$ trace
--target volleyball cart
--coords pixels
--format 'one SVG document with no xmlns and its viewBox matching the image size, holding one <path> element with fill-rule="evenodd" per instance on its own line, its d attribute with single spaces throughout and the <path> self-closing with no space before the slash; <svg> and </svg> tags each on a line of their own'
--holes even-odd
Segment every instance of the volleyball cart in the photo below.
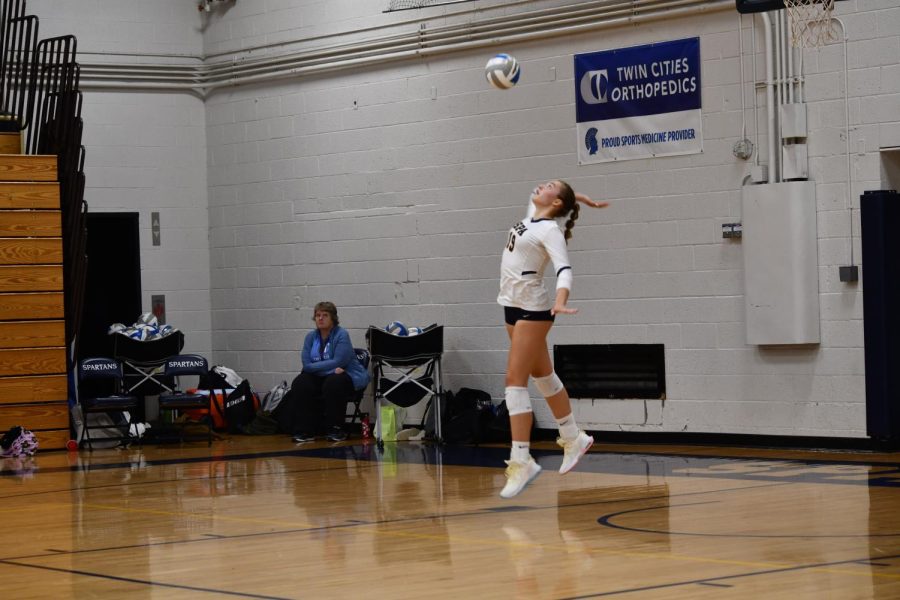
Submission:
<svg viewBox="0 0 900 600">
<path fill-rule="evenodd" d="M 179 355 L 184 345 L 184 334 L 180 330 L 156 340 L 139 341 L 120 334 L 113 334 L 113 357 L 122 363 L 124 386 L 124 393 L 138 396 L 142 398 L 163 393 L 172 393 L 174 389 L 174 379 L 165 375 L 165 366 L 167 358 Z M 145 409 L 141 401 L 141 413 Z"/>
<path fill-rule="evenodd" d="M 434 417 L 434 437 L 437 442 L 442 442 L 441 419 L 437 416 L 442 414 L 441 403 L 443 396 L 441 362 L 443 351 L 443 327 L 435 324 L 425 328 L 422 333 L 412 336 L 399 336 L 374 326 L 369 327 L 366 335 L 373 371 L 375 410 L 376 416 L 375 437 L 379 446 L 383 446 L 381 408 L 384 402 L 406 408 L 410 407 L 427 398 Z"/>
</svg>

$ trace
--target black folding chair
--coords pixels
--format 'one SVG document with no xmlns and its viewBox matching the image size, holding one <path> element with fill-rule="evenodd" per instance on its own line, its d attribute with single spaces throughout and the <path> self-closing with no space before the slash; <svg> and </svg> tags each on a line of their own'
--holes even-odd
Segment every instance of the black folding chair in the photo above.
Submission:
<svg viewBox="0 0 900 600">
<path fill-rule="evenodd" d="M 411 407 L 427 397 L 436 415 L 442 414 L 441 405 L 443 394 L 441 379 L 441 361 L 443 350 L 443 326 L 433 325 L 424 329 L 422 333 L 414 336 L 399 336 L 373 326 L 368 327 L 367 336 L 373 367 L 376 415 L 380 416 L 381 401 L 387 401 L 402 407 Z M 438 416 L 435 420 L 435 439 L 440 443 L 442 439 L 441 420 Z M 375 431 L 376 441 L 381 445 L 381 419 L 377 419 Z"/>
<path fill-rule="evenodd" d="M 130 415 L 138 406 L 138 397 L 122 393 L 123 383 L 123 370 L 119 361 L 110 358 L 96 357 L 81 360 L 78 365 L 78 400 L 81 407 L 83 418 L 84 436 L 89 450 L 93 451 L 93 443 L 90 433 L 91 429 L 110 429 L 109 425 L 91 425 L 89 415 L 94 414 L 105 414 L 109 416 L 115 428 L 121 430 L 121 436 L 104 436 L 104 440 L 117 440 L 125 446 L 133 439 L 130 433 L 132 420 Z"/>
<path fill-rule="evenodd" d="M 192 354 L 171 356 L 164 361 L 164 375 L 173 381 L 173 390 L 159 394 L 159 409 L 162 421 L 162 415 L 167 412 L 174 413 L 187 410 L 196 411 L 206 411 L 208 417 L 205 421 L 208 430 L 207 441 L 210 447 L 213 433 L 212 420 L 210 413 L 211 401 L 210 396 L 198 393 L 191 393 L 179 390 L 179 381 L 181 377 L 190 376 L 204 377 L 208 372 L 208 362 L 203 356 Z M 183 422 L 181 425 L 179 438 L 184 442 L 184 429 L 187 424 Z"/>
</svg>

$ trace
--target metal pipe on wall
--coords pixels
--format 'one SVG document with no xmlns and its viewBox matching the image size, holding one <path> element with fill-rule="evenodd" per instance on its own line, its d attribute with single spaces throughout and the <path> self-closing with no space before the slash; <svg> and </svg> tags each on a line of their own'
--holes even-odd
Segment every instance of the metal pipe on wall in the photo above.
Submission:
<svg viewBox="0 0 900 600">
<path fill-rule="evenodd" d="M 476 35 L 471 32 L 477 24 L 468 23 L 437 28 L 435 34 L 417 32 L 397 35 L 355 44 L 342 44 L 331 47 L 250 61 L 229 60 L 201 67 L 153 64 L 141 65 L 113 65 L 109 63 L 85 65 L 81 87 L 99 89 L 140 89 L 189 91 L 202 96 L 224 87 L 275 81 L 303 75 L 316 74 L 365 65 L 371 65 L 495 45 L 531 41 L 566 35 L 572 35 L 627 24 L 633 24 L 734 8 L 730 0 L 626 0 L 618 4 L 600 3 L 585 3 L 565 10 L 551 9 L 504 18 Z"/>
<path fill-rule="evenodd" d="M 778 170 L 779 161 L 776 156 L 778 146 L 776 136 L 776 110 L 774 73 L 775 69 L 774 37 L 773 26 L 769 13 L 760 13 L 764 24 L 765 46 L 766 91 L 767 139 L 769 167 L 768 183 L 780 181 Z"/>
</svg>

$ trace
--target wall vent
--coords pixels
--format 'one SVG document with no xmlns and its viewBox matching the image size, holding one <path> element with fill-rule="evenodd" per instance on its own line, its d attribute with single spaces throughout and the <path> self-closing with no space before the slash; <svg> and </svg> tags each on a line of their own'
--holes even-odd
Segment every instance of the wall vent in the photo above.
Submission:
<svg viewBox="0 0 900 600">
<path fill-rule="evenodd" d="M 555 370 L 565 385 L 571 398 L 654 399 L 664 399 L 666 394 L 664 344 L 616 344 L 596 345 L 554 345 Z"/>
</svg>

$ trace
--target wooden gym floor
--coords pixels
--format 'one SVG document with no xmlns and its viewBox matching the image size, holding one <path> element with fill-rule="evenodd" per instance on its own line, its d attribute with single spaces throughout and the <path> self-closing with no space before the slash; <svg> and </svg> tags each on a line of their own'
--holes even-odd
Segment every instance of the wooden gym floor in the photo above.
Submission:
<svg viewBox="0 0 900 600">
<path fill-rule="evenodd" d="M 0 586 L 4 598 L 493 598 L 892 598 L 900 596 L 900 455 L 661 446 L 596 445 L 575 470 L 563 477 L 556 472 L 561 457 L 552 444 L 540 443 L 534 453 L 546 470 L 515 500 L 499 499 L 506 448 L 435 447 L 409 442 L 387 444 L 383 452 L 358 440 L 295 446 L 284 436 L 236 437 L 212 445 L 164 446 L 72 453 L 44 453 L 30 459 L 3 459 L 0 480 Z"/>
</svg>

